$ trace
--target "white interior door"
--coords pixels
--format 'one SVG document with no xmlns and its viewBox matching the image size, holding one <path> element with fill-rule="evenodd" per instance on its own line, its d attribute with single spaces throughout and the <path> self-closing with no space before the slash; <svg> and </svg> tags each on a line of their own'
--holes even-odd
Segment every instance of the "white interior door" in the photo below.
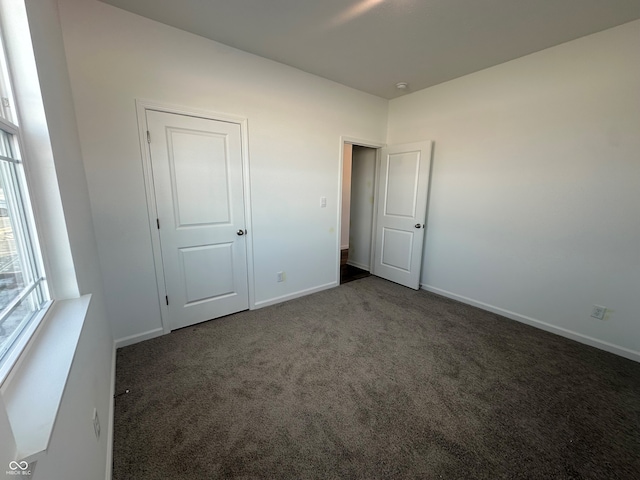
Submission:
<svg viewBox="0 0 640 480">
<path fill-rule="evenodd" d="M 376 219 L 376 230 L 373 274 L 414 289 L 418 289 L 422 262 L 422 254 L 425 231 L 431 157 L 431 142 L 410 143 L 382 148 L 378 190 L 378 209 Z"/>
<path fill-rule="evenodd" d="M 248 285 L 240 124 L 148 110 L 146 114 L 152 171 L 156 199 L 164 279 L 167 296 L 169 325 L 172 330 L 243 310 L 248 308 Z"/>
</svg>

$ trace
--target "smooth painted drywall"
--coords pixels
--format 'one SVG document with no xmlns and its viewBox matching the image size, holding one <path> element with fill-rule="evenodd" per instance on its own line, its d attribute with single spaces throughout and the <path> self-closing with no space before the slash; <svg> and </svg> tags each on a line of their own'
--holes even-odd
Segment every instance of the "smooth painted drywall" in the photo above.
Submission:
<svg viewBox="0 0 640 480">
<path fill-rule="evenodd" d="M 8 467 L 9 463 L 15 459 L 16 447 L 6 409 L 2 396 L 0 394 L 0 472 Z"/>
<path fill-rule="evenodd" d="M 107 301 L 107 310 L 117 339 L 155 331 L 161 327 L 159 302 L 152 253 L 135 104 L 136 98 L 248 118 L 252 224 L 247 226 L 253 247 L 256 303 L 264 304 L 302 292 L 337 284 L 338 213 L 341 135 L 382 141 L 386 133 L 387 101 L 135 15 L 94 0 L 60 0 L 59 5 L 74 100 L 95 225 Z M 286 282 L 276 283 L 277 271 L 286 271 Z M 327 197 L 327 208 L 320 208 L 320 197 Z"/>
<path fill-rule="evenodd" d="M 370 270 L 373 214 L 374 202 L 374 189 L 376 154 L 376 150 L 368 147 L 354 146 L 353 148 L 351 178 L 351 190 L 350 231 L 348 263 L 362 269 Z"/>
<path fill-rule="evenodd" d="M 112 413 L 110 409 L 112 398 L 112 373 L 114 349 L 107 323 L 91 304 L 77 347 L 48 448 L 46 454 L 37 461 L 33 480 L 72 479 L 104 480 L 110 470 L 111 459 L 108 455 L 111 449 L 109 431 Z M 94 408 L 97 408 L 100 425 L 100 438 L 96 439 L 92 421 Z"/>
<path fill-rule="evenodd" d="M 351 184 L 352 158 L 353 144 L 344 143 L 343 159 L 342 190 L 341 223 L 340 237 L 341 235 L 340 246 L 341 249 L 349 249 L 349 243 L 350 221 L 351 197 Z"/>
<path fill-rule="evenodd" d="M 88 193 L 78 139 L 56 0 L 27 0 L 26 4 L 43 104 L 54 163 L 50 168 L 55 169 L 65 221 L 57 227 L 67 235 L 73 261 L 70 270 L 79 292 L 92 294 L 93 298 L 68 377 L 47 453 L 38 460 L 33 477 L 36 480 L 60 479 L 65 478 L 104 479 L 107 472 L 108 438 L 111 398 L 111 376 L 114 352 L 113 341 L 104 306 L 102 287 Z M 92 415 L 94 407 L 98 411 L 102 429 L 101 437 L 98 441 L 93 434 Z M 2 428 L 0 432 L 0 446 L 13 445 L 9 430 Z M 43 244 L 44 253 L 51 255 L 51 245 Z M 5 461 L 4 451 L 0 460 Z M 15 375 L 20 375 L 19 368 Z"/>
<path fill-rule="evenodd" d="M 56 0 L 25 0 L 26 5 L 38 75 L 55 168 L 58 188 L 62 202 L 66 229 L 73 259 L 74 269 L 80 295 L 90 293 L 97 308 L 103 309 L 103 287 L 97 254 L 97 248 L 87 184 L 78 135 L 77 126 Z"/>
<path fill-rule="evenodd" d="M 432 139 L 436 142 L 422 281 L 428 288 L 511 313 L 516 317 L 537 321 L 596 340 L 602 348 L 617 347 L 637 360 L 640 349 L 640 93 L 640 21 L 635 21 L 391 101 L 389 109 L 388 144 Z M 589 317 L 594 304 L 610 307 L 605 322 Z"/>
<path fill-rule="evenodd" d="M 73 258 L 74 272 L 80 294 L 92 293 L 90 308 L 78 343 L 47 453 L 37 464 L 34 479 L 72 478 L 103 479 L 107 471 L 109 425 L 112 387 L 112 371 L 114 351 L 112 334 L 107 317 L 90 201 L 81 152 L 56 0 L 27 0 L 26 4 L 45 113 L 47 120 L 59 190 L 66 221 L 65 225 Z M 98 441 L 93 434 L 92 414 L 95 407 L 101 420 L 101 436 Z"/>
<path fill-rule="evenodd" d="M 0 6 L 3 38 L 5 49 L 13 80 L 13 91 L 23 144 L 24 168 L 28 186 L 28 191 L 43 255 L 43 264 L 50 293 L 55 298 L 74 298 L 79 296 L 79 292 L 69 237 L 66 228 L 66 220 L 53 157 L 52 143 L 47 122 L 34 54 L 34 48 L 30 33 L 25 2 L 10 0 L 0 0 Z M 46 36 L 47 32 L 32 29 L 37 36 Z"/>
</svg>

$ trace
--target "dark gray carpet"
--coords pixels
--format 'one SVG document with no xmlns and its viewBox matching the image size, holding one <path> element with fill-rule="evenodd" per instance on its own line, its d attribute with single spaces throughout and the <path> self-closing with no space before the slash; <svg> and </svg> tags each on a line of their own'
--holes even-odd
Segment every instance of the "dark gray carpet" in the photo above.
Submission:
<svg viewBox="0 0 640 480">
<path fill-rule="evenodd" d="M 371 276 L 324 292 L 268 308 L 236 314 L 118 350 L 116 392 L 129 388 L 132 392 L 115 399 L 114 480 L 244 478 L 307 479 L 392 478 L 455 479 L 640 479 L 640 364 L 577 343 L 423 291 L 413 291 Z"/>
</svg>

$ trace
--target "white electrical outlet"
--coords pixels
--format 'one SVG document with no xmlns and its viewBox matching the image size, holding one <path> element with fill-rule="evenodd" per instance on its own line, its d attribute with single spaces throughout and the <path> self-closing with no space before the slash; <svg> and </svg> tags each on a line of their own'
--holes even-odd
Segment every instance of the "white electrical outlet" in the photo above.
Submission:
<svg viewBox="0 0 640 480">
<path fill-rule="evenodd" d="M 321 197 L 320 200 L 320 206 L 321 208 L 325 208 L 327 205 L 327 198 L 325 197 Z"/>
<path fill-rule="evenodd" d="M 286 278 L 286 275 L 284 271 L 279 271 L 281 272 L 277 272 L 277 282 L 284 282 Z"/>
<path fill-rule="evenodd" d="M 98 409 L 94 408 L 93 413 L 93 423 L 95 435 L 98 440 L 100 437 L 100 423 L 97 410 Z"/>
<path fill-rule="evenodd" d="M 603 320 L 607 310 L 607 307 L 600 306 L 596 305 L 594 305 L 592 309 L 591 317 L 601 320 Z"/>
</svg>

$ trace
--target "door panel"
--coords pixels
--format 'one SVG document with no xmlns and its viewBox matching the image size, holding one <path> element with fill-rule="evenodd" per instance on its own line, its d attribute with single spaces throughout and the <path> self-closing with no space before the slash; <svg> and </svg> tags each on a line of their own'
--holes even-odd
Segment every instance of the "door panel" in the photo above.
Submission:
<svg viewBox="0 0 640 480">
<path fill-rule="evenodd" d="M 240 125 L 232 123 L 169 113 L 147 110 L 147 123 L 150 134 L 150 155 L 160 230 L 160 238 L 163 272 L 168 299 L 169 325 L 172 330 L 229 314 L 248 308 L 248 294 L 246 248 L 246 236 L 236 234 L 245 231 L 243 180 Z"/>
<path fill-rule="evenodd" d="M 387 164 L 385 206 L 384 211 L 387 216 L 409 217 L 413 218 L 416 213 L 416 206 L 420 161 L 420 151 L 403 153 L 389 154 Z"/>
<path fill-rule="evenodd" d="M 177 216 L 177 225 L 181 227 L 196 225 L 228 223 L 230 219 L 229 183 L 225 136 L 203 132 L 193 132 L 169 128 L 167 131 L 170 167 L 173 179 L 173 194 Z"/>
<path fill-rule="evenodd" d="M 424 239 L 431 156 L 431 141 L 386 147 L 382 149 L 380 175 L 378 187 L 379 204 L 376 228 L 376 243 L 374 257 L 374 274 L 387 279 L 415 289 L 419 288 L 420 273 L 422 262 L 422 250 Z"/>
<path fill-rule="evenodd" d="M 413 232 L 409 232 L 387 228 L 383 228 L 382 243 L 382 257 L 381 262 L 383 266 L 390 267 L 408 272 L 411 270 L 411 258 L 413 239 Z"/>
<path fill-rule="evenodd" d="M 208 300 L 234 293 L 233 260 L 233 243 L 183 248 L 179 250 L 183 277 L 186 291 L 185 299 L 187 304 Z M 215 270 L 208 266 L 215 265 Z"/>
</svg>

